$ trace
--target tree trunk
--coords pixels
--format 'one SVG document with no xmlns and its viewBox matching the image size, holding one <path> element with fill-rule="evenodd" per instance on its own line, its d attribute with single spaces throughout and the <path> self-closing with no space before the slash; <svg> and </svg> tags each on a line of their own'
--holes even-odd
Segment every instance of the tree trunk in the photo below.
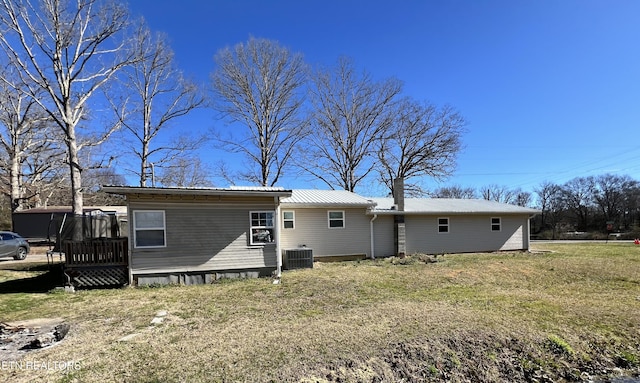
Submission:
<svg viewBox="0 0 640 383">
<path fill-rule="evenodd" d="M 10 192 L 11 202 L 11 206 L 12 212 L 18 211 L 22 210 L 21 190 L 20 173 L 20 157 L 16 146 L 14 143 L 13 152 L 10 159 L 11 163 L 10 168 L 10 182 L 11 188 Z"/>
<path fill-rule="evenodd" d="M 75 127 L 71 125 L 67 127 L 68 134 L 66 139 L 68 148 L 70 172 L 72 203 L 72 213 L 77 218 L 82 216 L 83 212 L 82 170 L 79 162 L 77 142 L 75 135 Z M 80 219 L 76 219 L 73 234 L 73 240 L 82 240 L 83 238 L 82 227 Z"/>
</svg>

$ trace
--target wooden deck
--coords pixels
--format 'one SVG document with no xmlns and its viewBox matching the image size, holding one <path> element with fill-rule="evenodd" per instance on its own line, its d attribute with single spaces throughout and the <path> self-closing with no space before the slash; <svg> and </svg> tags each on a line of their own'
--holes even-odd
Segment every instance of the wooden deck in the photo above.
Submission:
<svg viewBox="0 0 640 383">
<path fill-rule="evenodd" d="M 76 287 L 94 287 L 124 285 L 128 283 L 128 242 L 126 237 L 116 239 L 100 239 L 80 241 L 64 241 L 62 247 L 65 254 L 65 274 L 70 284 Z"/>
</svg>

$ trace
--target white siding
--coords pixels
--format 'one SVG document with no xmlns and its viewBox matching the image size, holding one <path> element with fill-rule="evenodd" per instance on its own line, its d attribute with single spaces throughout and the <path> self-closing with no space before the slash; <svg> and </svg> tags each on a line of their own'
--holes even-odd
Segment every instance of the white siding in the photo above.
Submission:
<svg viewBox="0 0 640 383">
<path fill-rule="evenodd" d="M 505 250 L 516 250 L 527 249 L 527 242 L 524 232 L 527 228 L 528 216 L 522 215 L 501 215 L 501 231 L 491 231 L 491 218 L 498 215 L 452 215 L 448 216 L 441 214 L 437 216 L 424 216 L 406 215 L 406 221 L 407 253 L 427 253 L 431 254 L 440 253 L 475 252 Z M 449 233 L 438 233 L 437 221 L 438 217 L 449 217 Z"/>
<path fill-rule="evenodd" d="M 285 250 L 305 246 L 312 249 L 314 256 L 330 256 L 364 254 L 368 256 L 370 252 L 370 221 L 372 217 L 366 215 L 366 209 L 362 208 L 355 209 L 351 208 L 290 208 L 285 205 L 281 209 L 285 211 L 295 211 L 295 229 L 281 229 L 281 248 Z M 328 211 L 345 211 L 345 228 L 328 228 Z"/>
</svg>

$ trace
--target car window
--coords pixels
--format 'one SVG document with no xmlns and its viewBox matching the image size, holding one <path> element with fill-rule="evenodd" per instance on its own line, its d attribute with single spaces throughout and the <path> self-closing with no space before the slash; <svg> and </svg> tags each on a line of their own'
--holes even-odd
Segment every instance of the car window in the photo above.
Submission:
<svg viewBox="0 0 640 383">
<path fill-rule="evenodd" d="M 16 238 L 11 234 L 7 233 L 4 233 L 0 234 L 0 235 L 3 241 L 4 240 L 10 240 Z"/>
</svg>

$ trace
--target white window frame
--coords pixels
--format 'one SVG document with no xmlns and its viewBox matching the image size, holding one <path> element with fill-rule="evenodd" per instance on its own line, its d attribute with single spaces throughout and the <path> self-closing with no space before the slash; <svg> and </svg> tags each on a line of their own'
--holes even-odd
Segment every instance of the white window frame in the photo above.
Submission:
<svg viewBox="0 0 640 383">
<path fill-rule="evenodd" d="M 289 210 L 283 210 L 282 213 L 282 228 L 285 230 L 291 230 L 295 229 L 295 211 Z M 286 222 L 291 222 L 292 226 L 293 227 L 286 227 Z M 291 218 L 285 218 L 285 214 L 288 214 L 286 213 L 291 213 Z"/>
<path fill-rule="evenodd" d="M 155 248 L 164 248 L 167 246 L 166 229 L 166 216 L 164 210 L 149 210 L 141 209 L 139 210 L 135 210 L 132 212 L 134 229 L 133 227 L 134 241 L 134 248 L 148 249 Z M 161 245 L 142 246 L 137 244 L 137 235 L 138 231 L 157 231 L 162 229 L 163 233 L 163 244 Z M 137 225 L 136 213 L 162 213 L 162 220 L 163 224 L 162 227 L 152 227 L 138 228 Z"/>
<path fill-rule="evenodd" d="M 250 245 L 255 246 L 262 246 L 270 244 L 275 244 L 276 240 L 276 230 L 275 226 L 276 222 L 276 212 L 272 210 L 263 210 L 259 211 L 249 211 L 249 228 L 250 226 L 249 235 Z M 272 225 L 261 225 L 253 226 L 253 214 L 263 214 L 261 213 L 271 214 L 272 216 L 271 221 Z M 254 230 L 261 230 L 270 230 L 271 236 L 271 242 L 254 242 L 253 235 Z M 257 219 L 260 220 L 260 218 Z"/>
<path fill-rule="evenodd" d="M 437 220 L 437 228 L 438 234 L 446 234 L 450 232 L 450 218 L 448 217 L 438 217 Z M 440 220 L 446 220 L 446 224 L 442 224 L 441 225 Z M 439 229 L 443 228 L 444 226 L 446 229 L 446 231 L 442 231 Z"/>
<path fill-rule="evenodd" d="M 329 210 L 327 213 L 327 220 L 328 228 L 331 229 L 344 229 L 346 226 L 346 218 L 345 211 L 343 210 Z M 339 213 L 343 216 L 339 219 L 337 218 L 331 218 L 331 213 Z M 333 221 L 340 221 L 342 222 L 342 226 L 333 226 L 332 228 L 331 223 Z"/>
<path fill-rule="evenodd" d="M 500 232 L 502 227 L 501 217 L 492 217 L 490 218 L 491 226 L 491 231 L 494 232 Z M 497 225 L 497 231 L 495 228 L 494 230 L 494 225 Z M 497 220 L 497 223 L 494 223 L 494 220 Z"/>
</svg>

